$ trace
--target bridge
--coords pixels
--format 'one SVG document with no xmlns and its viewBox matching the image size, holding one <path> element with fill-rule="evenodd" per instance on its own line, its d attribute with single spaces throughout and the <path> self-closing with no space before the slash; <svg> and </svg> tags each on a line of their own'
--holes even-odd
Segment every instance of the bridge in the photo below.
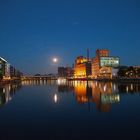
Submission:
<svg viewBox="0 0 140 140">
<path fill-rule="evenodd" d="M 57 80 L 59 78 L 56 76 L 25 76 L 21 77 L 22 82 L 23 81 L 26 80 Z"/>
</svg>

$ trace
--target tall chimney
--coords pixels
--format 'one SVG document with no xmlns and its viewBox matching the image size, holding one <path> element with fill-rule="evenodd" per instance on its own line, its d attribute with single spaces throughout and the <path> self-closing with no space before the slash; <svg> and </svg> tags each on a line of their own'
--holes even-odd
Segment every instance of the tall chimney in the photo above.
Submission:
<svg viewBox="0 0 140 140">
<path fill-rule="evenodd" d="M 89 62 L 89 49 L 87 47 L 87 58 Z"/>
</svg>

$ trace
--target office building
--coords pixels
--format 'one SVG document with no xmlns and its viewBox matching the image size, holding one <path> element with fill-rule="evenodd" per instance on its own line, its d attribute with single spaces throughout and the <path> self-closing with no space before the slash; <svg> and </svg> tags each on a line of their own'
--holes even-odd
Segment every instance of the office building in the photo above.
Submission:
<svg viewBox="0 0 140 140">
<path fill-rule="evenodd" d="M 58 67 L 58 76 L 61 77 L 72 77 L 74 72 L 73 73 L 73 68 L 69 67 Z"/>
<path fill-rule="evenodd" d="M 0 79 L 3 79 L 3 76 L 5 76 L 5 72 L 6 66 L 7 61 L 1 57 L 0 58 Z"/>
<path fill-rule="evenodd" d="M 85 78 L 91 76 L 91 61 L 86 58 L 82 56 L 78 56 L 75 61 L 74 72 L 74 77 L 77 78 Z"/>
<path fill-rule="evenodd" d="M 94 59 L 93 57 L 92 64 L 92 77 L 95 78 L 110 78 L 108 79 L 115 77 L 117 77 L 117 73 L 118 71 L 117 67 L 118 67 L 120 62 L 118 61 L 120 61 L 118 57 L 110 56 L 109 55 L 109 50 L 103 49 L 105 50 L 98 50 L 100 49 L 96 50 L 96 55 Z"/>
</svg>

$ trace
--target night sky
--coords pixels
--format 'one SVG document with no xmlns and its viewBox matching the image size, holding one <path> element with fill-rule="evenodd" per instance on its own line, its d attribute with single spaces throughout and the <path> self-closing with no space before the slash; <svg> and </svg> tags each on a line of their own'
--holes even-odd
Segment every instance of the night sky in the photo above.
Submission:
<svg viewBox="0 0 140 140">
<path fill-rule="evenodd" d="M 66 65 L 71 66 L 76 56 L 81 55 L 86 56 L 86 48 L 90 48 L 90 56 L 94 57 L 96 48 L 101 48 L 109 49 L 112 56 L 119 56 L 121 60 L 121 65 L 140 65 L 140 0 L 0 0 L 0 55 L 9 61 L 13 65 L 20 70 L 26 74 L 43 73 L 41 74 L 56 72 L 59 64 L 61 66 Z M 59 57 L 59 63 L 57 64 L 52 64 L 52 57 Z"/>
</svg>

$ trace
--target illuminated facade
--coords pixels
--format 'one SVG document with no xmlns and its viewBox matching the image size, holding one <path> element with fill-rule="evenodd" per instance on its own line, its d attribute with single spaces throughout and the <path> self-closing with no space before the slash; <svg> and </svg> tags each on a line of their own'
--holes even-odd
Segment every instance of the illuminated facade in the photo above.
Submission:
<svg viewBox="0 0 140 140">
<path fill-rule="evenodd" d="M 96 55 L 94 59 L 93 57 L 92 66 L 92 75 L 93 77 L 97 77 L 99 75 L 100 71 L 100 57 L 108 57 L 109 55 L 109 51 L 107 50 L 98 50 L 100 49 L 96 50 Z"/>
<path fill-rule="evenodd" d="M 83 78 L 87 77 L 91 75 L 91 61 L 90 61 L 86 58 L 82 56 L 80 56 L 76 58 L 75 62 L 74 73 L 74 77 L 77 78 Z"/>
<path fill-rule="evenodd" d="M 10 65 L 11 64 L 7 63 L 5 65 L 5 74 L 3 78 L 8 80 L 9 79 L 11 78 L 10 71 Z"/>
<path fill-rule="evenodd" d="M 100 57 L 100 66 L 103 67 L 103 66 L 110 67 L 118 67 L 119 65 L 119 58 L 117 57 Z"/>
<path fill-rule="evenodd" d="M 94 59 L 93 57 L 92 64 L 92 77 L 95 78 L 109 78 L 116 77 L 117 75 L 118 70 L 117 68 L 119 65 L 119 58 L 117 57 L 110 57 L 109 54 L 109 50 L 99 50 L 99 48 L 96 52 L 96 55 Z"/>
<path fill-rule="evenodd" d="M 0 58 L 0 79 L 3 79 L 3 76 L 5 76 L 5 72 L 6 66 L 7 61 L 1 57 Z"/>
<path fill-rule="evenodd" d="M 20 71 L 17 70 L 12 66 L 4 59 L 1 57 L 0 58 L 0 79 L 6 80 L 10 80 L 12 78 L 18 78 L 23 75 Z"/>
</svg>

